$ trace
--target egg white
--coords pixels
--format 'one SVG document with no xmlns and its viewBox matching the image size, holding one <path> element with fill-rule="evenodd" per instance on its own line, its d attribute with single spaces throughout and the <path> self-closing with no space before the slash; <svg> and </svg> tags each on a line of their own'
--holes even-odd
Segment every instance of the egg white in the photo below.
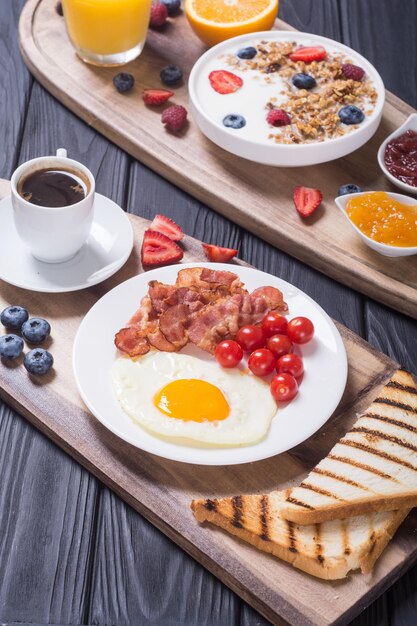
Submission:
<svg viewBox="0 0 417 626">
<path fill-rule="evenodd" d="M 122 356 L 115 361 L 112 370 L 112 381 L 116 396 L 123 410 L 132 420 L 156 435 L 171 438 L 183 438 L 218 446 L 237 446 L 255 443 L 262 439 L 268 431 L 273 417 L 277 410 L 276 404 L 271 395 L 268 384 L 252 375 L 237 369 L 223 369 L 218 364 L 200 360 L 190 355 L 160 352 L 152 352 L 136 361 Z M 224 420 L 199 422 L 187 421 L 166 416 L 153 404 L 153 398 L 159 390 L 171 381 L 191 378 L 203 380 L 219 387 L 230 406 L 230 413 Z"/>
</svg>

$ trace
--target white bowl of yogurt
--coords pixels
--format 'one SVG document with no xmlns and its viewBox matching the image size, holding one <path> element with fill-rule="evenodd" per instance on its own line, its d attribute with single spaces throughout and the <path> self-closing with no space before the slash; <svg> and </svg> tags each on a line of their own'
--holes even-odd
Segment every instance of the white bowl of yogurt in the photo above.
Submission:
<svg viewBox="0 0 417 626">
<path fill-rule="evenodd" d="M 286 31 L 265 31 L 232 38 L 215 46 L 202 55 L 192 69 L 189 80 L 190 111 L 199 128 L 209 139 L 222 148 L 236 155 L 262 164 L 287 167 L 307 166 L 333 160 L 345 156 L 359 148 L 373 136 L 379 125 L 385 100 L 385 90 L 381 77 L 373 66 L 362 56 L 350 48 L 330 39 L 306 33 Z M 267 73 L 253 66 L 261 54 L 258 47 L 267 48 L 272 44 L 283 44 L 294 41 L 294 48 L 314 46 L 325 47 L 328 61 L 353 64 L 362 68 L 366 72 L 362 82 L 373 96 L 361 95 L 357 104 L 364 114 L 363 122 L 353 125 L 342 124 L 339 117 L 335 123 L 338 129 L 336 134 L 320 131 L 317 137 L 302 134 L 301 141 L 297 123 L 301 123 L 304 112 L 290 115 L 291 125 L 276 128 L 267 123 L 268 107 L 286 109 L 294 99 L 303 96 L 292 83 L 293 73 L 304 72 L 316 77 L 317 84 L 306 95 L 316 94 L 322 98 L 329 83 L 328 78 L 320 76 L 320 62 L 300 64 L 295 68 L 281 66 L 278 71 Z M 239 77 L 243 84 L 233 93 L 221 94 L 213 89 L 209 77 L 213 71 L 225 70 Z M 239 128 L 226 127 L 223 122 L 228 115 L 238 115 L 244 119 L 245 125 Z M 256 57 L 250 61 L 237 57 L 237 52 L 249 46 L 254 47 L 258 50 Z M 288 139 L 291 134 L 295 136 L 295 142 Z M 325 118 L 322 126 L 327 126 Z M 282 76 L 281 69 L 285 70 Z"/>
</svg>

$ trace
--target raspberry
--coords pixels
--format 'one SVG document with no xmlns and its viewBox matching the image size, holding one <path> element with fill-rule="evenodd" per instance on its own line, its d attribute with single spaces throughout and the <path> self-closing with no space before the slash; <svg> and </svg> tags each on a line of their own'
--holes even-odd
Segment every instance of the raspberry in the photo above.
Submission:
<svg viewBox="0 0 417 626">
<path fill-rule="evenodd" d="M 341 68 L 343 76 L 347 79 L 351 79 L 355 81 L 362 81 L 365 74 L 365 71 L 360 67 L 353 64 L 347 63 L 348 64 L 343 64 Z"/>
<path fill-rule="evenodd" d="M 168 11 L 166 6 L 162 2 L 156 1 L 157 2 L 152 2 L 151 9 L 149 26 L 154 27 L 160 27 L 164 25 L 167 19 L 168 15 Z"/>
<path fill-rule="evenodd" d="M 274 127 L 278 127 L 287 125 L 292 123 L 288 114 L 284 110 L 280 109 L 271 109 L 268 113 L 267 118 L 267 122 Z"/>
<path fill-rule="evenodd" d="M 186 122 L 187 116 L 187 111 L 184 106 L 178 105 L 171 105 L 162 113 L 161 120 L 164 125 L 170 130 L 174 132 L 178 132 L 182 129 Z"/>
</svg>

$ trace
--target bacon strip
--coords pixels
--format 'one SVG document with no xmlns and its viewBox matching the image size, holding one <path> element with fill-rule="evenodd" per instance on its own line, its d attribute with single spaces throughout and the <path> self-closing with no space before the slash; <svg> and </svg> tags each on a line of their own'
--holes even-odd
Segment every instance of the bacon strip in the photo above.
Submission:
<svg viewBox="0 0 417 626">
<path fill-rule="evenodd" d="M 172 352 L 179 350 L 190 341 L 204 350 L 213 353 L 217 345 L 222 339 L 234 337 L 242 325 L 259 323 L 267 312 L 277 310 L 286 312 L 288 308 L 280 291 L 272 286 L 261 287 L 249 294 L 237 275 L 231 272 L 205 268 L 191 268 L 179 270 L 176 285 L 167 285 L 154 280 L 149 283 L 149 292 L 141 301 L 139 308 L 126 326 L 115 335 L 115 343 L 117 348 L 133 357 L 145 354 L 149 351 L 151 345 L 158 350 Z"/>
</svg>

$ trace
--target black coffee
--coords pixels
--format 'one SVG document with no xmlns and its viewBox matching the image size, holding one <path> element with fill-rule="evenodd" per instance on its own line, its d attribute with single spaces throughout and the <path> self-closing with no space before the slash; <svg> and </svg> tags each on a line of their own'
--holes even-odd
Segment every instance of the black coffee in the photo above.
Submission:
<svg viewBox="0 0 417 626">
<path fill-rule="evenodd" d="M 87 193 L 87 186 L 83 179 L 68 171 L 48 169 L 36 171 L 24 178 L 18 185 L 17 191 L 25 200 L 35 205 L 53 208 L 62 207 L 74 204 L 86 197 Z"/>
</svg>

